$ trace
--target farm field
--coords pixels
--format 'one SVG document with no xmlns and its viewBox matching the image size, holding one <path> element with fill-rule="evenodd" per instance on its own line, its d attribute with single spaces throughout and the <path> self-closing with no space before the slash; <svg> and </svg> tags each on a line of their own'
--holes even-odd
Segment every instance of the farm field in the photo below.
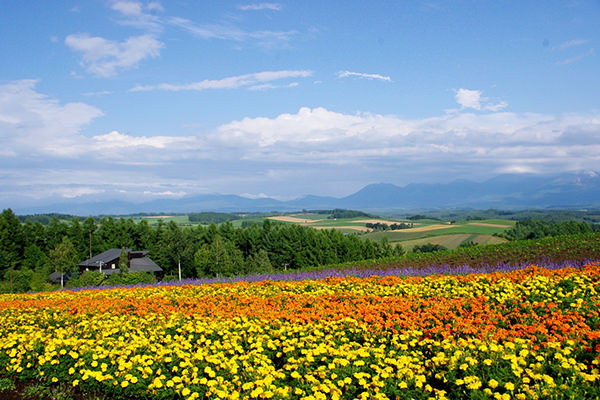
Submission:
<svg viewBox="0 0 600 400">
<path fill-rule="evenodd" d="M 293 223 L 318 229 L 336 229 L 346 233 L 360 233 L 362 238 L 367 238 L 377 241 L 387 238 L 390 243 L 402 245 L 405 250 L 409 250 L 416 245 L 429 243 L 438 244 L 451 249 L 455 248 L 465 241 L 472 241 L 477 244 L 492 244 L 505 242 L 506 240 L 492 235 L 505 231 L 515 225 L 515 221 L 496 219 L 469 221 L 460 221 L 456 223 L 443 222 L 438 220 L 426 219 L 414 221 L 379 218 L 366 218 L 362 217 L 333 219 L 327 219 L 328 215 L 304 213 L 267 217 L 271 220 L 286 223 Z M 375 224 L 379 223 L 389 225 L 403 223 L 409 223 L 414 224 L 412 228 L 397 230 L 375 231 L 366 227 L 367 223 Z"/>
<path fill-rule="evenodd" d="M 416 245 L 420 245 L 428 243 L 439 244 L 448 248 L 457 248 L 462 242 L 472 241 L 478 244 L 493 244 L 505 242 L 507 240 L 492 235 L 501 233 L 513 226 L 516 221 L 500 220 L 483 220 L 479 221 L 462 221 L 452 224 L 442 224 L 438 221 L 434 223 L 413 228 L 400 230 L 379 232 L 373 232 L 365 234 L 364 237 L 374 240 L 380 240 L 386 236 L 391 243 L 402 245 L 405 250 L 409 250 Z"/>
<path fill-rule="evenodd" d="M 137 223 L 143 220 L 147 221 L 149 225 L 153 226 L 158 225 L 159 221 L 161 221 L 165 224 L 172 221 L 179 225 L 190 225 L 192 224 L 189 219 L 187 215 L 155 215 L 151 216 L 132 217 L 132 220 Z"/>
<path fill-rule="evenodd" d="M 446 248 L 451 249 L 457 248 L 462 243 L 471 241 L 477 245 L 503 243 L 507 241 L 500 237 L 484 234 L 478 234 L 461 233 L 457 234 L 441 235 L 431 237 L 402 241 L 401 244 L 406 251 L 410 251 L 415 246 L 423 245 L 428 243 L 440 245 Z"/>
<path fill-rule="evenodd" d="M 312 279 L 245 281 L 227 283 L 170 285 L 57 292 L 0 296 L 0 381 L 8 396 L 11 382 L 85 399 L 99 398 L 196 399 L 214 398 L 231 399 L 397 399 L 492 399 L 595 398 L 599 396 L 600 324 L 599 304 L 600 264 L 590 263 L 575 268 L 551 265 L 499 270 L 490 273 L 454 274 L 452 269 L 439 269 L 436 275 L 411 277 L 376 271 L 362 271 L 360 277 L 324 271 Z"/>
</svg>

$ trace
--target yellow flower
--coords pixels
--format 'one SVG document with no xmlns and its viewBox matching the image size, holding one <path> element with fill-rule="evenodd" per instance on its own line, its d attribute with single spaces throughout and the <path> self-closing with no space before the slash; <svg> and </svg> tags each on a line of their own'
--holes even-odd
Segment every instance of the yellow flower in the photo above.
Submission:
<svg viewBox="0 0 600 400">
<path fill-rule="evenodd" d="M 504 384 L 504 386 L 507 390 L 512 391 L 514 391 L 515 387 L 513 383 L 512 382 L 508 382 Z"/>
<path fill-rule="evenodd" d="M 491 379 L 488 383 L 489 387 L 493 389 L 495 388 L 499 385 L 498 381 L 494 380 L 496 379 Z"/>
</svg>

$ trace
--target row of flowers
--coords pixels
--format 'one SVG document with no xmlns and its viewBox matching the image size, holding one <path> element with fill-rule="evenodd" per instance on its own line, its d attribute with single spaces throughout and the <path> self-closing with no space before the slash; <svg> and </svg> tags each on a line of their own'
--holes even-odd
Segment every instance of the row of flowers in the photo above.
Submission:
<svg viewBox="0 0 600 400">
<path fill-rule="evenodd" d="M 404 398 L 425 399 L 500 399 L 587 398 L 599 396 L 600 330 L 599 298 L 600 268 L 595 262 L 576 268 L 551 269 L 532 266 L 514 271 L 462 275 L 335 277 L 313 280 L 218 283 L 198 285 L 158 286 L 0 296 L 0 377 L 71 388 L 75 391 L 106 394 L 114 398 L 191 399 L 201 398 L 388 399 Z"/>
</svg>

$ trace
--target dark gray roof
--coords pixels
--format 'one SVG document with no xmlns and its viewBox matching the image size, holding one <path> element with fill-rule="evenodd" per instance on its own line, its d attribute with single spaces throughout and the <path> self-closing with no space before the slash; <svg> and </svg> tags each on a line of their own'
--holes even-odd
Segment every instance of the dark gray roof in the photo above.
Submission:
<svg viewBox="0 0 600 400">
<path fill-rule="evenodd" d="M 110 249 L 93 257 L 78 264 L 79 267 L 86 268 L 90 267 L 98 270 L 100 262 L 104 265 L 102 271 L 108 274 L 120 271 L 118 270 L 118 260 L 121 254 L 121 249 Z M 145 250 L 143 251 L 133 251 L 127 248 L 125 249 L 128 253 L 129 269 L 132 272 L 138 272 L 142 271 L 151 272 L 161 272 L 162 270 L 159 266 L 146 256 L 149 252 Z M 111 267 L 114 263 L 117 268 L 113 269 Z"/>
<path fill-rule="evenodd" d="M 54 283 L 60 283 L 61 279 L 61 272 L 57 272 L 50 273 L 49 277 L 50 281 Z M 64 281 L 68 280 L 71 276 L 71 273 L 63 273 L 63 281 Z"/>
<path fill-rule="evenodd" d="M 78 264 L 78 266 L 83 267 L 94 267 L 98 268 L 100 262 L 105 265 L 111 264 L 120 257 L 121 249 L 110 249 L 106 251 L 97 255 Z"/>
<path fill-rule="evenodd" d="M 138 272 L 142 271 L 149 272 L 160 272 L 163 270 L 153 261 L 147 257 L 143 257 L 141 258 L 134 258 L 130 260 L 130 272 Z"/>
</svg>

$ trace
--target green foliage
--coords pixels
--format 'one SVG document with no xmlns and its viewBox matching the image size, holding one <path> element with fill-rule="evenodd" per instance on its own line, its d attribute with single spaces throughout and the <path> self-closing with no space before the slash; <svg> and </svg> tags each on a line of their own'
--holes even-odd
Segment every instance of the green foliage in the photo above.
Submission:
<svg viewBox="0 0 600 400">
<path fill-rule="evenodd" d="M 361 211 L 353 210 L 339 209 L 335 209 L 331 211 L 331 215 L 327 218 L 334 219 L 344 219 L 361 217 L 372 218 L 376 218 L 376 217 L 370 214 Z"/>
<path fill-rule="evenodd" d="M 0 378 L 0 391 L 15 390 L 16 388 L 15 382 L 11 379 L 7 378 Z"/>
<path fill-rule="evenodd" d="M 268 254 L 264 249 L 260 249 L 259 251 L 251 256 L 249 262 L 249 268 L 248 273 L 254 273 L 258 274 L 267 273 L 273 272 L 274 269 L 269 259 Z"/>
<path fill-rule="evenodd" d="M 437 265 L 445 265 L 458 267 L 468 265 L 475 269 L 501 264 L 516 265 L 544 263 L 583 262 L 600 259 L 600 233 L 592 233 L 590 234 L 567 235 L 531 240 L 513 241 L 499 244 L 483 245 L 427 253 L 417 252 L 412 252 L 400 257 L 394 257 L 378 260 L 368 260 L 327 265 L 322 268 L 342 268 L 346 267 L 371 269 L 404 268 L 422 268 Z"/>
<path fill-rule="evenodd" d="M 208 212 L 202 212 L 200 213 L 192 213 L 188 215 L 189 221 L 192 222 L 207 225 L 214 223 L 215 224 L 220 224 L 225 222 L 239 219 L 240 217 L 239 215 L 230 213 Z"/>
<path fill-rule="evenodd" d="M 50 261 L 54 267 L 55 272 L 59 272 L 66 273 L 74 271 L 79 258 L 76 251 L 71 242 L 67 237 L 63 237 L 62 241 L 50 252 Z"/>
<path fill-rule="evenodd" d="M 408 229 L 413 227 L 413 223 L 397 223 L 389 224 L 378 222 L 376 223 L 367 223 L 365 224 L 366 228 L 372 229 L 375 231 L 398 230 L 404 229 Z"/>
<path fill-rule="evenodd" d="M 199 276 L 230 276 L 246 272 L 245 270 L 246 266 L 244 261 L 242 252 L 234 246 L 232 242 L 224 240 L 218 235 L 211 244 L 206 244 L 195 253 L 195 260 Z"/>
<path fill-rule="evenodd" d="M 19 219 L 22 223 L 29 221 L 33 223 L 36 222 L 40 223 L 43 225 L 48 225 L 53 218 L 64 221 L 68 221 L 74 218 L 80 218 L 75 216 L 67 214 L 55 213 L 48 213 L 46 214 L 20 215 Z"/>
<path fill-rule="evenodd" d="M 127 250 L 123 247 L 121 250 L 119 258 L 119 269 L 121 274 L 127 274 L 129 271 L 129 255 Z"/>
<path fill-rule="evenodd" d="M 137 250 L 149 250 L 149 256 L 163 269 L 166 276 L 178 277 L 178 270 L 181 265 L 182 278 L 193 278 L 205 276 L 226 276 L 251 273 L 317 268 L 327 265 L 356 265 L 372 259 L 412 266 L 428 265 L 442 262 L 476 266 L 480 263 L 536 261 L 542 254 L 550 260 L 561 259 L 577 260 L 583 254 L 590 259 L 600 259 L 594 235 L 582 243 L 563 238 L 552 246 L 543 245 L 546 239 L 539 239 L 540 244 L 519 245 L 515 247 L 475 246 L 465 243 L 455 251 L 420 252 L 405 254 L 402 247 L 389 242 L 385 235 L 391 236 L 394 243 L 411 232 L 404 231 L 371 233 L 360 236 L 342 233 L 339 229 L 319 230 L 295 224 L 274 223 L 269 219 L 243 227 L 237 227 L 228 222 L 206 226 L 180 227 L 173 221 L 159 221 L 157 227 L 151 227 L 145 219 L 137 223 L 130 218 L 118 218 L 104 217 L 98 221 L 90 217 L 81 222 L 77 219 L 66 221 L 52 218 L 46 227 L 38 222 L 25 221 L 22 225 L 11 210 L 4 210 L 0 216 L 0 270 L 4 280 L 0 287 L 1 291 L 42 291 L 53 287 L 48 282 L 48 274 L 55 271 L 72 272 L 76 264 L 89 257 L 91 248 L 94 255 L 112 248 L 128 247 Z M 469 229 L 504 229 L 458 224 L 439 233 L 470 232 Z M 578 223 L 543 224 L 561 227 L 558 232 L 582 230 L 586 225 Z M 74 275 L 72 286 L 95 284 L 97 280 L 86 277 L 81 281 Z M 126 279 L 107 276 L 114 284 L 124 284 L 132 279 L 125 270 Z M 525 223 L 517 225 L 524 232 Z M 11 282 L 5 274 L 10 270 Z M 353 210 L 336 210 L 345 213 Z M 473 240 L 472 235 L 464 240 Z"/>
<path fill-rule="evenodd" d="M 537 239 L 550 236 L 568 235 L 592 232 L 592 228 L 587 222 L 567 221 L 558 222 L 552 221 L 547 221 L 538 218 L 534 218 L 522 221 L 518 221 L 514 227 L 499 235 L 509 240 Z"/>
<path fill-rule="evenodd" d="M 447 250 L 446 249 L 445 247 L 438 244 L 426 243 L 426 244 L 414 246 L 412 250 L 413 253 L 428 253 L 435 252 L 443 250 Z"/>
<path fill-rule="evenodd" d="M 66 286 L 72 288 L 79 287 L 83 287 L 100 286 L 105 279 L 105 275 L 98 271 L 84 271 L 81 275 L 71 278 L 68 282 Z"/>
<path fill-rule="evenodd" d="M 5 273 L 5 279 L 0 286 L 0 293 L 17 293 L 26 292 L 30 290 L 30 285 L 31 279 L 33 275 L 33 271 L 27 269 L 23 270 L 8 269 Z"/>
<path fill-rule="evenodd" d="M 156 277 L 152 273 L 144 272 L 130 272 L 125 274 L 121 274 L 113 273 L 107 276 L 102 283 L 104 285 L 132 285 L 142 283 L 146 283 L 148 284 L 156 282 Z"/>
<path fill-rule="evenodd" d="M 408 216 L 407 219 L 410 220 L 422 220 L 426 219 L 433 220 L 441 221 L 441 219 L 434 217 L 421 214 L 414 214 L 416 215 Z"/>
<path fill-rule="evenodd" d="M 0 276 L 5 269 L 16 268 L 20 267 L 25 246 L 25 240 L 22 226 L 19 220 L 10 209 L 4 209 L 0 215 Z"/>
</svg>

